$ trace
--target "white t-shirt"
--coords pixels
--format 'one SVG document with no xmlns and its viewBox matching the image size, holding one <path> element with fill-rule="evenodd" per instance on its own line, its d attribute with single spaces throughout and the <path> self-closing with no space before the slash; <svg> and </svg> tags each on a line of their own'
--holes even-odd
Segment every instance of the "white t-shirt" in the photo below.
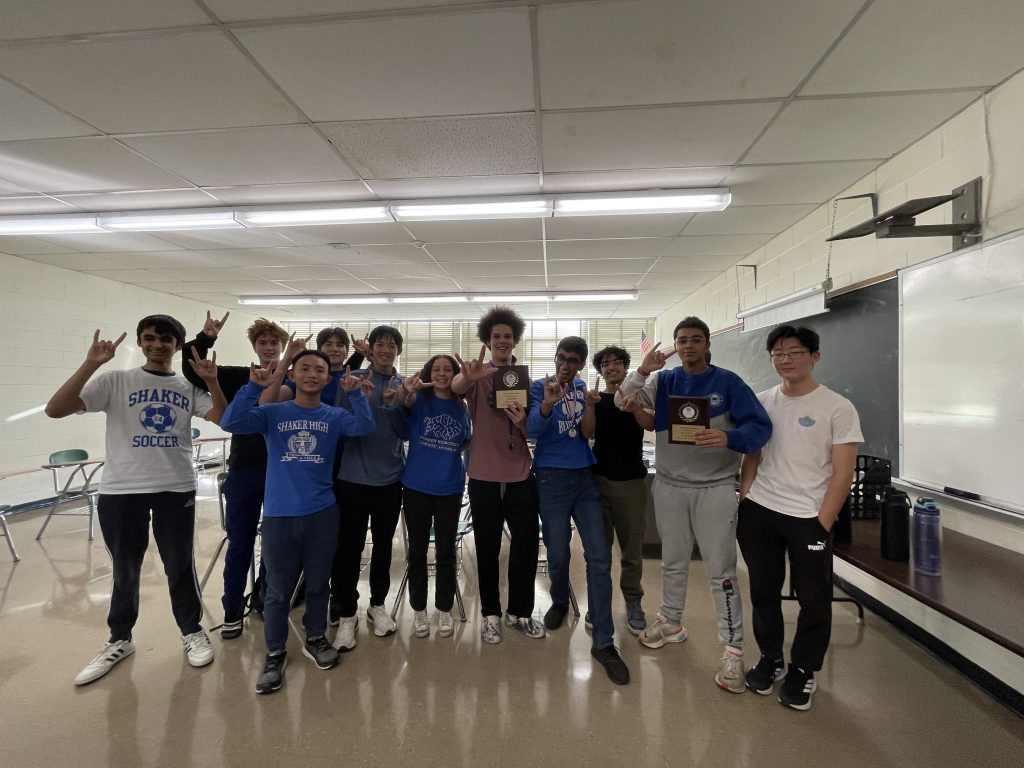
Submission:
<svg viewBox="0 0 1024 768">
<path fill-rule="evenodd" d="M 762 450 L 762 459 L 747 498 L 774 511 L 796 517 L 808 518 L 817 516 L 832 473 L 831 452 L 834 444 L 863 443 L 858 414 L 849 400 L 821 385 L 808 394 L 798 397 L 785 396 L 778 385 L 757 395 L 771 418 L 773 429 L 771 438 Z"/>
<path fill-rule="evenodd" d="M 213 405 L 210 395 L 175 374 L 162 374 L 137 368 L 129 370 L 106 372 L 88 382 L 80 395 L 87 412 L 106 412 L 105 461 L 99 492 L 111 495 L 170 491 L 181 492 L 195 491 L 196 485 L 192 457 L 191 420 L 193 416 L 204 417 Z"/>
</svg>

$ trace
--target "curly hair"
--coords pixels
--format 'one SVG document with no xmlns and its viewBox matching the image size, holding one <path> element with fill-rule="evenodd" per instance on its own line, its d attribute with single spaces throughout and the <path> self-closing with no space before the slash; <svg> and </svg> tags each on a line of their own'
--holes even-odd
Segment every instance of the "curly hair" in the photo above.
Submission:
<svg viewBox="0 0 1024 768">
<path fill-rule="evenodd" d="M 261 317 L 248 327 L 247 334 L 250 343 L 254 344 L 259 337 L 269 334 L 278 338 L 283 346 L 287 344 L 289 339 L 289 333 L 282 327 L 274 322 Z"/>
<path fill-rule="evenodd" d="M 514 342 L 518 344 L 525 330 L 525 322 L 512 307 L 499 305 L 493 307 L 481 317 L 478 323 L 478 336 L 482 343 L 486 344 L 490 343 L 493 326 L 501 324 L 511 326 Z"/>
<path fill-rule="evenodd" d="M 607 356 L 611 356 L 622 361 L 625 368 L 628 370 L 631 361 L 631 357 L 628 351 L 623 348 L 614 346 L 608 346 L 595 353 L 592 359 L 592 366 L 600 373 L 602 360 Z"/>
</svg>

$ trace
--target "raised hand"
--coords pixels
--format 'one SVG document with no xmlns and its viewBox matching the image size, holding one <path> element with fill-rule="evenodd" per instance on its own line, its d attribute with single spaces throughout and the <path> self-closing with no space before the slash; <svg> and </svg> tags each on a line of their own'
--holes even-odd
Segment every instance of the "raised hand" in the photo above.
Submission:
<svg viewBox="0 0 1024 768">
<path fill-rule="evenodd" d="M 340 385 L 343 390 L 347 392 L 351 392 L 360 388 L 362 379 L 364 381 L 364 377 L 353 376 L 349 366 L 345 366 L 345 375 L 340 381 Z"/>
<path fill-rule="evenodd" d="M 217 380 L 216 351 L 212 352 L 211 359 L 204 359 L 200 357 L 197 348 L 191 346 L 192 358 L 188 362 L 200 377 L 209 384 Z"/>
<path fill-rule="evenodd" d="M 290 337 L 281 362 L 290 363 L 293 358 L 301 351 L 305 350 L 308 343 L 312 336 L 311 334 L 304 338 L 296 339 L 294 331 Z"/>
<path fill-rule="evenodd" d="M 433 387 L 435 383 L 431 382 L 424 382 L 421 380 L 420 373 L 418 372 L 403 380 L 401 385 L 406 394 L 415 394 L 423 389 Z"/>
<path fill-rule="evenodd" d="M 647 353 L 638 367 L 637 372 L 645 376 L 664 367 L 666 361 L 668 356 L 659 350 L 661 342 L 657 342 Z"/>
<path fill-rule="evenodd" d="M 273 362 L 266 368 L 260 367 L 254 363 L 250 365 L 250 381 L 255 383 L 264 388 L 269 386 L 274 378 L 277 368 L 277 363 Z"/>
<path fill-rule="evenodd" d="M 543 405 L 548 406 L 549 410 L 555 406 L 568 392 L 568 385 L 559 384 L 556 377 L 552 376 L 545 380 L 544 391 Z"/>
<path fill-rule="evenodd" d="M 620 411 L 627 412 L 636 413 L 644 410 L 641 404 L 639 403 L 634 395 L 622 395 L 619 407 Z"/>
<path fill-rule="evenodd" d="M 392 376 L 389 380 L 387 386 L 382 394 L 383 405 L 390 406 L 394 404 L 399 394 L 399 390 L 396 386 L 396 376 Z"/>
<path fill-rule="evenodd" d="M 115 357 L 117 347 L 123 342 L 127 335 L 124 331 L 115 341 L 101 340 L 99 337 L 100 332 L 98 328 L 94 334 L 93 341 L 86 355 L 86 361 L 98 366 L 110 361 Z"/>
<path fill-rule="evenodd" d="M 477 359 L 472 359 L 464 362 L 458 354 L 453 354 L 460 366 L 460 372 L 464 379 L 471 382 L 476 382 L 497 372 L 497 367 L 487 367 L 484 363 L 484 359 L 486 352 L 486 345 L 482 345 Z"/>
<path fill-rule="evenodd" d="M 585 406 L 593 407 L 600 403 L 601 399 L 601 394 L 599 389 L 595 387 L 594 389 L 589 389 L 585 390 Z"/>
<path fill-rule="evenodd" d="M 372 362 L 372 354 L 367 335 L 363 339 L 353 338 L 352 341 L 352 345 L 355 350 L 363 355 L 366 360 Z"/>
<path fill-rule="evenodd" d="M 230 311 L 226 312 L 224 316 L 219 320 L 213 319 L 208 309 L 206 315 L 206 320 L 203 327 L 203 333 L 211 338 L 217 338 L 220 331 L 226 322 L 230 314 Z"/>
</svg>

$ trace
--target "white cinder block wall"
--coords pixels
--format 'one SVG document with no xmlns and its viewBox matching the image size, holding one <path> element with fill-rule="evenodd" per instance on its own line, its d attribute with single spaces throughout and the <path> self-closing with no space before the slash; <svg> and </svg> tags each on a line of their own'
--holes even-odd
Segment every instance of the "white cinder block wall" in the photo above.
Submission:
<svg viewBox="0 0 1024 768">
<path fill-rule="evenodd" d="M 138 366 L 144 362 L 135 341 L 136 324 L 147 314 L 170 314 L 182 322 L 190 339 L 202 328 L 207 307 L 198 302 L 3 254 L 3 241 L 0 237 L 0 354 L 0 473 L 44 465 L 50 452 L 67 448 L 83 448 L 96 457 L 104 455 L 104 415 L 94 414 L 77 415 L 60 420 L 49 419 L 42 412 L 10 420 L 18 414 L 42 406 L 83 360 L 95 330 L 99 327 L 102 338 L 115 339 L 123 330 L 129 333 L 108 369 Z M 255 358 L 243 332 L 255 317 L 241 312 L 236 305 L 217 345 L 219 363 L 246 364 Z M 0 503 L 16 505 L 54 495 L 49 471 L 0 480 Z M 217 426 L 196 420 L 195 425 L 208 435 L 223 434 Z M 181 372 L 180 356 L 175 362 L 175 369 Z M 224 308 L 212 307 L 213 312 L 223 314 Z"/>
<path fill-rule="evenodd" d="M 910 199 L 946 194 L 956 187 L 979 176 L 984 180 L 984 238 L 991 238 L 1024 228 L 1024 95 L 1024 72 L 1015 76 L 836 197 L 877 192 L 881 212 Z M 756 286 L 752 269 L 730 268 L 656 318 L 656 339 L 670 345 L 672 330 L 678 320 L 691 314 L 703 318 L 714 332 L 736 325 L 737 304 L 746 309 L 822 282 L 826 275 L 827 239 L 832 221 L 833 201 L 829 201 L 760 249 L 736 262 L 759 265 Z M 942 255 L 950 250 L 949 238 L 913 238 L 884 240 L 867 237 L 834 243 L 830 270 L 836 289 Z M 870 203 L 866 200 L 839 202 L 834 231 L 839 232 L 871 217 Z M 919 224 L 949 222 L 949 204 L 919 217 Z"/>
</svg>

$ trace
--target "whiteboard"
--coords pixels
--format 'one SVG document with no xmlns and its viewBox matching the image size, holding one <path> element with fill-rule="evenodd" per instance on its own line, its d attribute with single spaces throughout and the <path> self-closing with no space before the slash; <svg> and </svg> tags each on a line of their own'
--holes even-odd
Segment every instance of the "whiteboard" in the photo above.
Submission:
<svg viewBox="0 0 1024 768">
<path fill-rule="evenodd" d="M 980 495 L 985 503 L 1024 513 L 1024 241 L 1024 235 L 1016 234 L 915 266 L 900 272 L 901 477 L 913 483 L 940 490 L 950 487 Z"/>
</svg>

